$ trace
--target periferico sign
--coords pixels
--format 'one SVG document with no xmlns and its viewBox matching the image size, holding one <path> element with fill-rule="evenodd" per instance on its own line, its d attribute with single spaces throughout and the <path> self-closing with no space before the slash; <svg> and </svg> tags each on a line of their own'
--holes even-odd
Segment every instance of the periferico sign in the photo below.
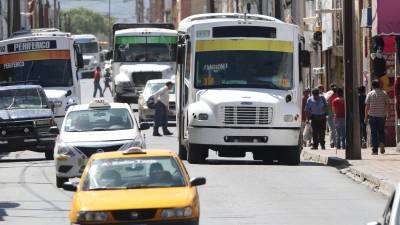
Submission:
<svg viewBox="0 0 400 225">
<path fill-rule="evenodd" d="M 56 40 L 44 40 L 42 41 L 38 41 L 22 42 L 10 44 L 7 45 L 7 49 L 9 53 L 16 52 L 22 52 L 40 50 L 51 49 L 55 49 L 57 48 L 57 44 Z"/>
</svg>

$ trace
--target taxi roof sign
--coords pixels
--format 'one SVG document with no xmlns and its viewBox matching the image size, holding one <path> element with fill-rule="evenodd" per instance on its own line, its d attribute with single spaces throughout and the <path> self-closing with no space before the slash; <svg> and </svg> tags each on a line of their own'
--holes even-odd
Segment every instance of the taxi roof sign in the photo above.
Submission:
<svg viewBox="0 0 400 225">
<path fill-rule="evenodd" d="M 146 154 L 146 151 L 143 149 L 139 147 L 130 147 L 132 148 L 128 148 L 128 149 L 123 151 L 124 156 L 125 155 L 132 154 Z"/>
<path fill-rule="evenodd" d="M 103 99 L 97 99 L 93 100 L 89 105 L 89 108 L 109 108 L 111 107 L 109 103 Z"/>
</svg>

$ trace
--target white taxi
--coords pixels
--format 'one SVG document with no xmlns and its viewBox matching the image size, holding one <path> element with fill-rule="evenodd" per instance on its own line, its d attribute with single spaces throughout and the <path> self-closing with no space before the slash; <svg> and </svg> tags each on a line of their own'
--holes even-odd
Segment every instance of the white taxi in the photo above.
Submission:
<svg viewBox="0 0 400 225">
<path fill-rule="evenodd" d="M 145 123 L 138 124 L 129 105 L 125 103 L 109 103 L 102 100 L 94 100 L 92 103 L 73 106 L 69 108 L 65 117 L 57 138 L 54 150 L 54 155 L 56 170 L 56 183 L 58 188 L 70 178 L 79 177 L 82 173 L 88 159 L 92 154 L 97 153 L 113 151 L 122 151 L 132 147 L 138 147 L 145 148 L 145 138 L 141 131 L 150 128 L 149 124 Z M 52 132 L 57 134 L 57 131 Z"/>
</svg>

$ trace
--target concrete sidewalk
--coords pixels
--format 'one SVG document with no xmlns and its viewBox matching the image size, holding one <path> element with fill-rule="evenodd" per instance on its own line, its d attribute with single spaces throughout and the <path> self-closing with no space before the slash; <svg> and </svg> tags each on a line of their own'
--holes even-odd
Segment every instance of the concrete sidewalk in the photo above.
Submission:
<svg viewBox="0 0 400 225">
<path fill-rule="evenodd" d="M 328 148 L 325 150 L 311 150 L 310 147 L 305 147 L 302 152 L 303 158 L 314 162 L 336 167 L 344 174 L 359 182 L 367 185 L 373 189 L 389 196 L 394 189 L 396 184 L 400 182 L 400 152 L 397 152 L 395 147 L 391 148 L 387 147 L 385 154 L 371 155 L 371 148 L 366 149 L 362 149 L 362 160 L 345 160 L 345 150 L 339 150 Z"/>
</svg>

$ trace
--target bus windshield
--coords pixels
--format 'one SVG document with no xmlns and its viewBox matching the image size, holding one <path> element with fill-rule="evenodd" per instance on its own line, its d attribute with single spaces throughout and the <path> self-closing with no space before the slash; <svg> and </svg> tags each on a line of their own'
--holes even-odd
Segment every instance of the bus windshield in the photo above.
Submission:
<svg viewBox="0 0 400 225">
<path fill-rule="evenodd" d="M 216 51 L 196 52 L 195 87 L 200 89 L 211 88 L 237 87 L 252 88 L 263 88 L 288 90 L 293 87 L 293 54 L 287 52 L 265 51 L 230 50 L 232 51 Z"/>
<path fill-rule="evenodd" d="M 121 37 L 116 37 L 115 44 L 114 62 L 170 62 L 176 60 L 176 49 L 177 37 L 173 36 L 151 36 L 147 37 L 143 36 L 119 36 Z"/>
<path fill-rule="evenodd" d="M 97 42 L 90 42 L 88 43 L 79 43 L 79 46 L 82 54 L 86 54 L 97 53 L 99 52 L 99 48 Z"/>
<path fill-rule="evenodd" d="M 73 85 L 73 80 L 72 73 L 71 64 L 70 60 L 64 59 L 46 59 L 48 60 L 26 61 L 21 61 L 3 64 L 0 64 L 0 83 L 15 82 L 34 81 L 44 87 L 69 87 Z"/>
</svg>

